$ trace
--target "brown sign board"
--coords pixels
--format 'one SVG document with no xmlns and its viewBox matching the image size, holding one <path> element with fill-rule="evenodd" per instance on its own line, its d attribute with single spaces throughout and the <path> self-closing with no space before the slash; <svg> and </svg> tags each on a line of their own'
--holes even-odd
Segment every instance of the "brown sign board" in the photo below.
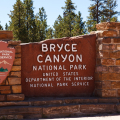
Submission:
<svg viewBox="0 0 120 120">
<path fill-rule="evenodd" d="M 85 36 L 81 36 L 68 38 L 54 39 L 47 40 L 37 43 L 21 44 L 22 56 L 21 60 L 22 64 L 21 68 L 22 82 L 22 89 L 25 96 L 30 97 L 60 97 L 85 96 L 91 96 L 94 90 L 95 85 L 94 84 L 94 80 L 96 52 L 95 46 L 96 40 L 96 35 L 87 35 Z"/>
<path fill-rule="evenodd" d="M 0 84 L 5 80 L 12 67 L 14 59 L 15 59 L 15 49 L 13 48 L 7 48 L 8 45 L 7 42 L 0 41 Z"/>
</svg>

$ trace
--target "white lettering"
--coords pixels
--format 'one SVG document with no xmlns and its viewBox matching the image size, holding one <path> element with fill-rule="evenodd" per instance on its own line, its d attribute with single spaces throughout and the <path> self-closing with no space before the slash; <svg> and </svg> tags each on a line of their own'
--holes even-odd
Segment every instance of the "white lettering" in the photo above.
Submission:
<svg viewBox="0 0 120 120">
<path fill-rule="evenodd" d="M 37 71 L 37 66 L 33 66 L 33 72 L 34 70 Z"/>
<path fill-rule="evenodd" d="M 48 51 L 47 44 L 42 44 L 42 52 L 47 52 Z"/>
<path fill-rule="evenodd" d="M 76 57 L 76 62 L 78 62 L 78 59 L 81 63 L 82 61 L 82 55 L 78 56 L 77 54 Z"/>
<path fill-rule="evenodd" d="M 65 44 L 65 46 L 64 47 L 66 52 L 70 52 L 70 49 L 67 49 L 67 46 L 70 46 L 70 44 Z"/>
<path fill-rule="evenodd" d="M 42 61 L 41 60 L 40 62 L 39 57 L 44 57 L 42 55 L 38 55 L 37 57 L 37 61 L 40 63 L 44 62 Z"/>
<path fill-rule="evenodd" d="M 50 52 L 52 52 L 52 49 L 55 53 L 55 44 L 50 44 Z"/>
<path fill-rule="evenodd" d="M 49 55 L 48 54 L 45 60 L 45 63 L 49 61 L 49 62 L 53 62 L 52 61 Z"/>
<path fill-rule="evenodd" d="M 65 55 L 65 58 L 61 53 L 61 58 L 62 56 L 63 60 L 62 62 L 65 62 L 67 58 L 67 55 Z"/>
<path fill-rule="evenodd" d="M 57 58 L 54 54 L 53 56 L 53 62 L 55 62 L 55 59 L 58 63 L 59 61 L 59 55 L 57 55 Z"/>
<path fill-rule="evenodd" d="M 62 43 L 60 47 L 58 43 L 57 45 L 59 49 L 58 52 L 60 52 L 62 50 L 63 46 L 63 45 Z"/>
<path fill-rule="evenodd" d="M 69 56 L 69 60 L 70 62 L 74 62 L 75 59 L 73 54 L 70 54 Z M 72 60 L 70 59 L 72 56 Z"/>
<path fill-rule="evenodd" d="M 76 47 L 74 47 L 78 45 L 76 44 L 72 44 L 72 52 L 77 52 Z"/>
</svg>

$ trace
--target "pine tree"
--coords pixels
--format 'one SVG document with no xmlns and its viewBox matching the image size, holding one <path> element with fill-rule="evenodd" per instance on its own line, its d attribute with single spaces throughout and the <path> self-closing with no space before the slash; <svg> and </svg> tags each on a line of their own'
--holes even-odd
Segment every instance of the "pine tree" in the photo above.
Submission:
<svg viewBox="0 0 120 120">
<path fill-rule="evenodd" d="M 44 8 L 42 7 L 43 8 L 39 8 L 39 12 L 36 16 L 36 21 L 35 19 L 37 28 L 37 35 L 36 33 L 37 37 L 37 41 L 41 41 L 46 39 L 47 25 L 47 16 Z"/>
<path fill-rule="evenodd" d="M 89 13 L 91 14 L 87 17 L 88 19 L 86 23 L 87 28 L 88 32 L 95 31 L 96 31 L 96 27 L 97 21 L 94 20 L 92 13 Z"/>
<path fill-rule="evenodd" d="M 54 33 L 53 31 L 54 35 L 54 38 L 60 38 L 65 37 L 64 33 L 65 35 L 65 31 L 64 27 L 65 27 L 63 18 L 59 15 L 57 19 L 54 23 L 53 29 L 54 27 Z"/>
<path fill-rule="evenodd" d="M 103 6 L 106 2 L 106 0 L 89 0 L 93 2 L 94 3 L 90 5 L 89 10 L 89 16 L 86 18 L 88 19 L 86 23 L 87 25 L 88 32 L 93 31 L 97 30 L 96 29 L 95 25 L 99 23 L 100 21 L 101 23 L 101 17 L 103 14 Z"/>
<path fill-rule="evenodd" d="M 59 15 L 57 19 L 54 23 L 54 27 L 53 25 L 54 31 L 54 37 L 56 38 L 69 37 L 79 35 L 85 34 L 86 33 L 85 26 L 85 22 L 83 22 L 81 17 L 81 13 L 79 11 L 78 15 L 76 14 L 75 13 L 76 7 L 75 7 L 73 2 L 71 1 L 73 0 L 66 0 L 65 5 L 66 6 L 61 8 L 64 10 L 63 14 L 63 18 Z"/>
<path fill-rule="evenodd" d="M 5 30 L 8 30 L 8 24 L 6 22 L 5 26 Z"/>
<path fill-rule="evenodd" d="M 0 30 L 3 30 L 3 28 L 0 24 Z"/>
<path fill-rule="evenodd" d="M 0 24 L 0 30 L 3 30 L 3 28 Z"/>
<path fill-rule="evenodd" d="M 44 8 L 42 7 L 43 8 L 39 9 L 39 13 L 40 27 L 40 41 L 45 40 L 46 39 L 47 25 L 47 16 Z"/>
<path fill-rule="evenodd" d="M 17 0 L 13 7 L 13 11 L 10 12 L 12 13 L 8 16 L 11 18 L 10 25 L 9 29 L 13 31 L 14 39 L 17 40 L 21 40 L 22 42 L 26 42 L 26 33 L 25 24 L 24 9 L 23 2 L 22 4 L 21 0 Z"/>
<path fill-rule="evenodd" d="M 32 36 L 31 42 L 38 42 L 37 39 L 37 33 L 36 35 L 37 31 L 37 26 L 34 18 L 32 25 L 33 29 L 32 27 L 32 31 L 31 36 L 32 34 L 31 38 Z"/>
<path fill-rule="evenodd" d="M 85 24 L 86 23 L 82 21 L 83 19 L 82 17 L 81 19 L 81 14 L 79 10 L 78 15 L 76 15 L 74 25 L 74 27 L 72 31 L 72 35 L 75 36 L 82 35 L 86 33 Z"/>
<path fill-rule="evenodd" d="M 48 28 L 46 35 L 46 39 L 52 39 L 53 37 L 53 30 L 50 26 L 50 28 Z"/>
<path fill-rule="evenodd" d="M 33 42 L 34 40 L 34 36 L 35 38 L 34 33 L 35 27 L 34 29 L 35 25 L 35 20 L 34 13 L 33 8 L 34 10 L 33 5 L 33 1 L 31 0 L 24 0 L 24 4 L 25 18 L 25 22 L 27 33 L 26 31 L 27 42 Z"/>
<path fill-rule="evenodd" d="M 101 16 L 103 16 L 103 6 L 106 2 L 106 0 L 89 0 L 93 2 L 94 3 L 90 5 L 89 10 L 89 16 L 86 18 L 88 19 L 86 23 L 86 25 L 89 33 L 91 31 L 96 31 L 96 23 L 97 25 L 100 21 L 101 23 Z"/>
<path fill-rule="evenodd" d="M 114 16 L 119 14 L 119 12 L 115 11 L 115 9 L 117 5 L 116 0 L 92 0 L 90 1 L 95 2 L 89 7 L 89 11 L 90 13 L 88 17 L 87 24 L 88 32 L 93 31 L 95 31 L 96 30 L 95 25 L 96 24 L 100 22 L 115 21 L 116 23 L 117 19 L 117 16 Z"/>
<path fill-rule="evenodd" d="M 65 14 L 64 21 L 64 32 L 65 30 L 64 36 L 69 37 L 71 37 L 72 36 L 73 24 L 75 16 L 76 16 L 75 11 L 76 9 L 73 2 L 71 1 L 73 0 L 66 0 L 65 3 L 65 7 L 62 7 L 62 9 L 63 9 Z"/>
<path fill-rule="evenodd" d="M 117 4 L 116 0 L 107 0 L 105 5 L 103 7 L 103 16 L 105 17 L 102 17 L 102 21 L 110 21 L 108 22 L 113 21 L 115 21 L 113 22 L 117 21 L 117 16 L 116 15 L 120 14 L 118 13 L 120 12 L 116 11 L 115 10 L 117 6 Z M 104 19 L 103 20 L 103 18 L 104 18 Z"/>
<path fill-rule="evenodd" d="M 89 11 L 92 15 L 95 22 L 96 21 L 98 24 L 100 22 L 102 13 L 103 13 L 103 6 L 106 2 L 106 0 L 90 0 L 94 2 L 95 3 L 91 4 L 90 8 L 89 6 Z"/>
</svg>

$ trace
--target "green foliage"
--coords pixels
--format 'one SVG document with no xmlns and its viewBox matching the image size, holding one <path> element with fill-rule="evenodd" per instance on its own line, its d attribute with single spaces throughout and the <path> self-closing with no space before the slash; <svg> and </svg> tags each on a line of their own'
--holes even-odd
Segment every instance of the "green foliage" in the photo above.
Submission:
<svg viewBox="0 0 120 120">
<path fill-rule="evenodd" d="M 46 39 L 52 39 L 53 37 L 53 30 L 50 26 L 50 28 L 48 28 L 46 35 Z"/>
<path fill-rule="evenodd" d="M 3 28 L 0 24 L 0 30 L 3 30 Z"/>
<path fill-rule="evenodd" d="M 12 10 L 10 15 L 9 15 L 11 19 L 9 26 L 8 26 L 6 22 L 5 29 L 6 30 L 13 30 L 14 40 L 20 40 L 23 42 L 38 42 L 47 39 L 54 38 L 58 38 L 75 36 L 82 35 L 87 33 L 85 27 L 87 26 L 88 32 L 97 30 L 96 29 L 96 24 L 100 22 L 113 21 L 117 21 L 117 16 L 119 12 L 115 11 L 115 9 L 117 5 L 116 0 L 90 0 L 94 3 L 90 5 L 89 10 L 89 14 L 86 24 L 81 16 L 80 10 L 77 15 L 75 12 L 76 8 L 76 7 L 72 1 L 73 0 L 67 0 L 65 1 L 65 5 L 66 6 L 62 7 L 63 11 L 63 17 L 59 15 L 57 19 L 56 19 L 52 28 L 47 25 L 47 16 L 44 7 L 40 8 L 39 7 L 39 11 L 35 16 L 34 13 L 33 0 L 23 0 L 23 2 L 20 0 L 16 0 L 16 2 L 13 7 L 13 12 Z M 0 24 L 0 30 L 3 30 L 3 28 Z"/>
<path fill-rule="evenodd" d="M 24 4 L 20 1 L 22 0 L 17 0 L 13 7 L 13 11 L 11 11 L 11 15 L 9 15 L 11 19 L 10 24 L 10 25 L 9 29 L 13 31 L 14 39 L 17 40 L 21 40 L 23 42 L 27 42 L 26 39 L 27 41 L 26 36 L 26 32 L 25 19 L 24 8 Z"/>
<path fill-rule="evenodd" d="M 48 27 L 47 24 L 47 16 L 44 8 L 42 7 L 43 8 L 39 8 L 39 12 L 36 16 L 35 21 L 37 28 L 36 32 L 37 31 L 36 33 L 37 39 L 37 41 L 41 41 L 46 39 L 47 27 Z"/>
<path fill-rule="evenodd" d="M 87 18 L 86 27 L 87 25 L 88 32 L 95 31 L 96 31 L 96 24 L 100 22 L 101 21 L 102 11 L 103 5 L 105 2 L 105 0 L 90 0 L 94 3 L 93 4 L 92 3 L 88 9 L 89 9 L 89 16 Z"/>
<path fill-rule="evenodd" d="M 8 30 L 8 24 L 6 22 L 5 26 L 5 30 Z"/>
<path fill-rule="evenodd" d="M 3 30 L 3 28 L 0 24 L 0 30 Z"/>
<path fill-rule="evenodd" d="M 72 32 L 74 25 L 73 27 L 74 20 L 76 16 L 75 11 L 76 9 L 73 2 L 71 1 L 73 0 L 66 0 L 65 5 L 66 6 L 61 8 L 65 11 L 64 12 L 65 15 L 63 19 L 64 23 L 64 29 L 63 27 L 64 31 L 64 37 L 71 37 L 72 36 Z"/>
<path fill-rule="evenodd" d="M 116 15 L 120 14 L 118 13 L 120 12 L 116 11 L 115 10 L 117 6 L 117 4 L 116 0 L 107 0 L 106 4 L 103 6 L 103 12 L 104 20 L 102 16 L 102 19 L 101 21 L 107 21 L 108 22 L 113 21 L 113 22 L 117 21 L 117 16 Z"/>
<path fill-rule="evenodd" d="M 33 8 L 34 10 L 33 5 L 33 1 L 31 0 L 24 0 L 23 4 L 24 6 L 24 13 L 25 19 L 26 33 L 27 42 L 35 42 L 35 38 L 34 40 L 35 36 L 34 33 L 36 30 L 35 31 L 36 25 L 35 27 L 34 13 Z"/>
<path fill-rule="evenodd" d="M 117 20 L 117 16 L 115 16 L 119 14 L 119 12 L 115 11 L 116 6 L 117 8 L 117 4 L 116 0 L 90 0 L 94 3 L 90 5 L 89 10 L 89 16 L 86 18 L 88 18 L 87 23 L 88 32 L 92 31 L 96 31 L 96 29 L 95 25 L 100 22 L 106 22 L 110 21 L 111 22 L 116 22 Z"/>
<path fill-rule="evenodd" d="M 47 27 L 48 27 L 47 24 L 47 16 L 44 8 L 39 8 L 39 13 L 36 15 L 34 15 L 33 1 L 31 0 L 25 0 L 22 2 L 21 0 L 17 0 L 13 7 L 13 12 L 12 10 L 10 15 L 9 15 L 11 19 L 10 23 L 10 27 L 9 25 L 8 29 L 13 31 L 15 41 L 16 40 L 21 40 L 21 41 L 26 43 L 27 42 L 36 42 L 41 41 L 46 39 Z"/>
<path fill-rule="evenodd" d="M 66 0 L 65 5 L 66 6 L 61 8 L 64 10 L 64 14 L 63 18 L 59 15 L 57 19 L 54 24 L 53 29 L 54 27 L 54 37 L 56 38 L 69 37 L 78 35 L 82 35 L 82 34 L 86 33 L 85 28 L 85 22 L 82 22 L 81 14 L 79 11 L 78 15 L 76 14 L 75 13 L 76 8 L 72 2 L 71 0 Z"/>
<path fill-rule="evenodd" d="M 60 38 L 65 37 L 64 34 L 65 30 L 64 29 L 65 25 L 64 27 L 64 22 L 63 18 L 59 15 L 57 19 L 54 24 L 53 29 L 54 27 L 54 38 Z"/>
<path fill-rule="evenodd" d="M 93 16 L 93 20 L 97 22 L 98 24 L 100 21 L 101 17 L 103 10 L 102 12 L 103 6 L 106 2 L 106 0 L 90 0 L 93 1 L 93 5 L 92 3 L 90 7 L 89 6 L 89 11 L 92 16 Z"/>
<path fill-rule="evenodd" d="M 110 17 L 110 22 L 118 22 L 118 21 L 117 17 L 112 17 L 111 19 Z"/>
<path fill-rule="evenodd" d="M 92 15 L 92 13 L 89 13 L 91 14 L 87 17 L 88 19 L 86 23 L 88 31 L 88 32 L 95 31 L 96 31 L 96 27 L 97 21 L 95 21 Z"/>
<path fill-rule="evenodd" d="M 72 32 L 73 37 L 74 36 L 83 35 L 86 33 L 85 24 L 86 23 L 81 20 L 84 18 L 81 18 L 81 14 L 79 10 L 78 15 L 76 15 L 75 20 L 73 26 L 74 26 Z"/>
</svg>

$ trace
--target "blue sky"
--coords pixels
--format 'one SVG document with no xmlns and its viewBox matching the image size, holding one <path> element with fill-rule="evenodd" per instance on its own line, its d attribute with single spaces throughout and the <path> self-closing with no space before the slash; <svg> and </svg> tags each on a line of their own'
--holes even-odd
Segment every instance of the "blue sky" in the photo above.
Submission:
<svg viewBox="0 0 120 120">
<path fill-rule="evenodd" d="M 63 10 L 60 8 L 65 6 L 65 1 L 67 0 L 33 0 L 34 2 L 33 7 L 34 5 L 34 11 L 35 15 L 37 12 L 38 14 L 39 8 L 44 7 L 46 11 L 47 16 L 47 20 L 48 26 L 49 24 L 52 28 L 52 26 L 54 23 L 54 22 L 57 18 L 60 13 L 61 17 L 63 14 Z M 1 23 L 0 24 L 4 27 L 6 23 L 9 23 L 10 19 L 8 15 L 9 14 L 11 13 L 9 12 L 13 10 L 13 5 L 15 4 L 16 0 L 0 0 L 0 19 Z M 83 20 L 86 21 L 87 19 L 88 14 L 89 16 L 88 7 L 93 3 L 89 0 L 72 0 L 73 4 L 74 2 L 76 7 L 77 5 L 76 12 L 77 14 L 79 10 L 82 14 Z M 118 11 L 120 11 L 120 0 L 117 0 L 118 6 L 116 9 Z M 119 22 L 120 20 L 120 15 L 118 18 Z"/>
</svg>

